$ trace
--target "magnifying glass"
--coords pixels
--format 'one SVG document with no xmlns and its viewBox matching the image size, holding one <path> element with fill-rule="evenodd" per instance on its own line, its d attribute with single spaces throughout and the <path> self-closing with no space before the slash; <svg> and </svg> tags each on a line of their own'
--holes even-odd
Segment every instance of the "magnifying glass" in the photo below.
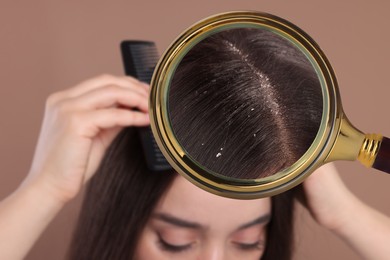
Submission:
<svg viewBox="0 0 390 260">
<path fill-rule="evenodd" d="M 266 13 L 239 11 L 219 14 L 205 19 L 190 27 L 176 39 L 161 58 L 155 70 L 151 83 L 150 111 L 152 131 L 161 151 L 176 171 L 201 188 L 221 196 L 243 199 L 259 198 L 278 194 L 299 184 L 316 169 L 326 163 L 337 160 L 358 160 L 365 165 L 390 173 L 390 139 L 378 134 L 364 134 L 352 125 L 343 112 L 336 78 L 329 62 L 319 47 L 309 35 L 288 21 Z"/>
</svg>

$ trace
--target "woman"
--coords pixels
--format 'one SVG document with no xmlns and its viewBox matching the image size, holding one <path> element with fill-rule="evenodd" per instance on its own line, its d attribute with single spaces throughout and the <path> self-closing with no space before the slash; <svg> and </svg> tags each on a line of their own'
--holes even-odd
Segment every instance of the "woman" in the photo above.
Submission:
<svg viewBox="0 0 390 260">
<path fill-rule="evenodd" d="M 236 29 L 222 32 L 206 39 L 191 49 L 177 68 L 172 82 L 170 100 L 170 113 L 176 135 L 190 154 L 208 168 L 232 177 L 238 177 L 243 173 L 270 175 L 297 160 L 312 143 L 320 123 L 322 106 L 321 93 L 315 73 L 305 57 L 285 40 L 275 37 L 272 33 L 250 29 Z M 196 192 L 187 182 L 177 181 L 171 172 L 150 174 L 146 168 L 137 136 L 128 129 L 115 141 L 90 187 L 72 248 L 71 258 L 78 259 L 98 258 L 106 253 L 108 259 L 127 259 L 137 256 L 142 259 L 160 259 L 164 254 L 138 256 L 138 245 L 144 241 L 156 240 L 158 246 L 143 247 L 145 252 L 152 252 L 163 248 L 170 259 L 175 255 L 180 258 L 197 251 L 211 243 L 228 241 L 229 246 L 220 252 L 229 251 L 231 255 L 222 254 L 221 259 L 259 259 L 264 252 L 264 259 L 290 259 L 292 250 L 293 197 L 291 192 L 260 201 L 243 201 L 231 207 L 230 222 L 224 210 L 218 208 L 224 203 L 212 196 Z M 156 215 L 161 216 L 159 199 L 165 195 L 168 206 L 163 214 L 208 227 L 208 232 L 196 232 L 184 233 L 193 238 L 177 243 L 168 243 L 162 234 L 167 230 L 159 226 L 161 219 L 154 220 Z M 288 110 L 276 109 L 274 104 L 277 98 L 289 91 L 295 85 L 295 95 L 289 97 Z M 287 54 L 281 59 L 273 59 L 272 63 L 263 57 L 271 55 L 276 45 Z M 243 230 L 238 228 L 259 218 L 271 219 Z M 199 211 L 193 212 L 194 204 L 199 205 L 207 214 L 195 218 Z M 172 205 L 171 192 L 176 192 L 182 201 Z M 147 239 L 143 233 L 145 229 L 150 231 Z M 303 120 L 306 114 L 310 116 L 312 120 Z M 287 134 L 296 137 L 287 141 Z M 178 190 L 182 190 L 187 196 L 179 195 Z M 226 226 L 213 229 L 223 222 Z M 198 198 L 207 197 L 202 204 Z M 215 156 L 218 151 L 224 160 Z M 302 89 L 309 94 L 302 96 Z M 251 117 L 247 117 L 247 111 L 251 111 Z M 128 205 L 132 205 L 132 211 L 128 211 Z M 173 236 L 176 232 L 166 231 Z M 206 211 L 206 204 L 212 208 Z M 298 135 L 296 123 L 300 127 Z M 216 199 L 220 203 L 210 203 Z M 245 205 L 250 208 L 240 210 Z M 282 73 L 288 69 L 290 74 Z M 168 212 L 177 212 L 174 216 Z M 123 204 L 124 196 L 127 202 Z M 302 124 L 299 119 L 306 122 Z"/>
<path fill-rule="evenodd" d="M 237 258 L 251 259 L 252 255 L 258 256 L 263 251 L 267 224 L 270 235 L 267 239 L 267 243 L 279 248 L 278 255 L 283 259 L 290 254 L 292 227 L 292 196 L 285 194 L 272 200 L 272 205 L 278 207 L 271 209 L 271 199 L 246 201 L 232 200 L 210 194 L 196 187 L 173 171 L 157 172 L 148 171 L 141 149 L 140 141 L 134 129 L 126 129 L 115 141 L 96 176 L 90 184 L 70 254 L 70 259 L 175 259 L 179 259 L 192 254 L 199 249 L 200 244 L 219 250 L 222 246 L 212 247 L 209 243 L 220 243 L 226 240 L 230 241 L 228 249 Z M 209 259 L 204 254 L 200 259 Z M 230 259 L 225 255 L 220 259 Z"/>
<path fill-rule="evenodd" d="M 39 236 L 62 207 L 78 193 L 82 185 L 90 179 L 97 168 L 104 152 L 114 137 L 122 127 L 148 125 L 148 117 L 146 112 L 147 102 L 147 90 L 146 85 L 131 78 L 122 78 L 104 75 L 84 82 L 73 88 L 51 95 L 47 102 L 45 117 L 31 169 L 27 178 L 18 189 L 0 204 L 0 259 L 23 259 Z M 389 219 L 385 216 L 364 204 L 351 194 L 341 182 L 332 167 L 325 166 L 308 178 L 304 185 L 308 207 L 317 221 L 340 236 L 366 259 L 385 259 L 389 254 L 386 242 L 390 234 Z M 122 106 L 137 107 L 139 111 L 126 109 Z M 133 206 L 124 198 L 130 213 Z M 232 212 L 229 207 L 225 214 Z M 97 238 L 91 235 L 91 239 Z"/>
<path fill-rule="evenodd" d="M 21 186 L 0 205 L 0 257 L 6 259 L 20 259 L 26 254 L 41 233 L 62 207 L 78 193 L 82 185 L 97 172 L 89 187 L 79 223 L 69 256 L 73 259 L 237 259 L 289 259 L 291 255 L 292 196 L 288 193 L 260 200 L 240 201 L 218 197 L 194 187 L 173 172 L 159 173 L 147 172 L 144 160 L 140 154 L 138 138 L 134 134 L 134 129 L 128 128 L 119 133 L 124 127 L 148 125 L 147 106 L 148 89 L 146 85 L 131 78 L 121 78 L 110 76 L 102 76 L 82 83 L 76 87 L 51 95 L 47 102 L 45 118 L 30 173 Z M 390 222 L 387 217 L 368 207 L 354 197 L 342 183 L 331 166 L 325 166 L 303 183 L 305 203 L 316 220 L 344 239 L 363 257 L 369 259 L 385 259 L 390 253 L 385 245 L 390 233 Z M 285 161 L 270 156 L 269 160 L 259 160 L 259 155 L 248 157 L 249 153 L 242 157 L 242 163 L 252 159 L 254 163 L 248 163 L 248 169 L 267 175 L 281 169 L 300 155 L 304 145 L 299 142 L 300 147 L 285 138 L 282 143 L 275 143 L 281 151 L 289 145 L 296 148 Z M 234 40 L 225 43 L 248 72 L 259 77 L 251 77 L 267 91 L 273 90 L 274 76 L 270 74 L 258 74 L 253 63 Z M 288 111 L 279 110 L 270 100 L 274 107 L 255 107 L 269 110 L 267 115 L 279 130 L 289 133 L 288 122 L 272 117 Z M 187 119 L 173 111 L 178 126 Z M 233 129 L 240 129 L 239 122 L 229 117 Z M 211 149 L 200 150 L 198 160 L 202 160 L 204 153 Z M 187 80 L 179 75 L 177 80 L 181 86 Z M 185 131 L 178 132 L 186 140 Z M 311 143 L 312 135 L 307 138 L 306 143 Z M 312 128 L 317 123 L 314 115 Z M 205 162 L 213 167 L 213 162 Z M 254 142 L 261 147 L 261 142 Z M 188 148 L 193 147 L 189 141 Z M 286 83 L 291 81 L 283 78 Z"/>
</svg>

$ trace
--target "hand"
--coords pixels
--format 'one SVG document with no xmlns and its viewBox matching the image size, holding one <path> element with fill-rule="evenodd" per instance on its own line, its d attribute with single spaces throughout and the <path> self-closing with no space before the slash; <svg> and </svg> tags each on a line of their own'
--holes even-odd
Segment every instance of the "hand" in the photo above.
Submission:
<svg viewBox="0 0 390 260">
<path fill-rule="evenodd" d="M 122 128 L 129 126 L 145 126 L 149 124 L 148 109 L 148 86 L 133 78 L 127 77 L 116 77 L 108 75 L 104 75 L 86 81 L 72 88 L 52 94 L 47 100 L 44 119 L 30 172 L 23 185 L 39 184 L 50 193 L 49 195 L 56 197 L 59 201 L 66 202 L 75 196 L 86 181 L 90 179 L 97 169 L 106 149 Z"/>
<path fill-rule="evenodd" d="M 303 187 L 305 195 L 305 205 L 308 209 L 315 220 L 324 227 L 337 232 L 343 225 L 344 221 L 348 221 L 347 213 L 352 212 L 351 208 L 355 206 L 358 200 L 349 190 L 344 184 L 339 175 L 335 167 L 331 162 L 321 167 L 311 174 L 303 184 Z"/>
<path fill-rule="evenodd" d="M 339 177 L 335 167 L 331 163 L 321 167 L 308 178 L 303 184 L 306 200 L 305 204 L 316 221 L 321 225 L 330 230 L 341 238 L 355 251 L 364 259 L 388 259 L 390 254 L 390 248 L 388 245 L 390 234 L 390 218 L 365 204 L 350 192 Z"/>
</svg>

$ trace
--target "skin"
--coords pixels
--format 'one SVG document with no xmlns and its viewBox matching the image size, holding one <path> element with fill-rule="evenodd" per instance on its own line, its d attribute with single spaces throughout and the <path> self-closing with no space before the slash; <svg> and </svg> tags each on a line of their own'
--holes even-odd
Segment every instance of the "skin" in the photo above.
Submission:
<svg viewBox="0 0 390 260">
<path fill-rule="evenodd" d="M 328 164 L 323 166 L 311 175 L 303 184 L 305 195 L 305 205 L 317 223 L 331 231 L 345 242 L 364 259 L 371 260 L 371 259 L 384 260 L 389 258 L 390 252 L 390 247 L 388 246 L 390 239 L 390 218 L 364 203 L 358 198 L 345 186 L 333 164 Z"/>
<path fill-rule="evenodd" d="M 270 198 L 242 201 L 220 197 L 202 190 L 192 184 L 179 175 L 174 181 L 172 185 L 155 209 L 141 236 L 138 246 L 136 259 L 144 260 L 149 259 L 235 259 L 260 259 L 265 247 L 266 226 L 270 219 L 271 207 L 271 202 Z"/>
<path fill-rule="evenodd" d="M 26 178 L 17 190 L 0 203 L 0 259 L 23 259 L 44 230 L 66 203 L 77 195 L 83 184 L 89 180 L 96 170 L 105 151 L 110 143 L 123 127 L 130 126 L 144 126 L 149 124 L 147 109 L 148 86 L 133 78 L 125 77 L 116 77 L 109 75 L 102 75 L 82 82 L 71 88 L 50 95 L 46 102 L 44 118 L 32 165 Z"/>
<path fill-rule="evenodd" d="M 50 95 L 46 103 L 45 114 L 41 131 L 31 167 L 26 178 L 16 191 L 0 202 L 0 259 L 23 259 L 45 229 L 66 203 L 76 196 L 84 184 L 92 177 L 98 166 L 107 147 L 123 127 L 132 126 L 145 126 L 149 124 L 148 109 L 148 86 L 132 78 L 104 75 L 83 82 L 74 87 Z M 198 195 L 185 194 L 190 187 L 186 187 L 180 194 L 177 189 L 186 184 L 183 179 L 177 178 L 171 189 L 161 200 L 153 216 L 160 214 L 160 219 L 152 218 L 145 229 L 139 246 L 138 255 L 140 259 L 144 256 L 142 248 L 147 248 L 156 253 L 163 253 L 156 246 L 156 232 L 169 234 L 173 227 L 161 220 L 161 213 L 200 225 L 202 229 L 185 237 L 190 239 L 191 249 L 186 252 L 188 258 L 215 259 L 243 253 L 234 246 L 235 242 L 246 242 L 253 228 L 260 242 L 266 222 L 252 227 L 248 230 L 238 230 L 244 225 L 265 214 L 270 204 L 265 201 L 253 201 L 256 207 L 250 202 L 239 201 L 211 196 L 200 190 L 199 201 L 195 199 Z M 304 182 L 304 198 L 305 204 L 317 222 L 343 239 L 365 259 L 388 259 L 390 248 L 387 244 L 390 236 L 390 218 L 364 204 L 349 191 L 339 178 L 336 170 L 331 164 L 319 169 Z M 235 216 L 233 207 L 248 207 Z M 261 254 L 261 249 L 246 253 L 253 257 Z M 190 204 L 185 200 L 183 194 L 189 195 Z M 174 210 L 179 205 L 187 210 Z M 168 240 L 172 243 L 182 242 Z"/>
</svg>

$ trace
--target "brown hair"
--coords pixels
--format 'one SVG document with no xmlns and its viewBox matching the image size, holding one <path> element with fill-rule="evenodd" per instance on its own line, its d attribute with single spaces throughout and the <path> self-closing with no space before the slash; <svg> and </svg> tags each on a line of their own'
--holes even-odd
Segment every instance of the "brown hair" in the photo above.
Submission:
<svg viewBox="0 0 390 260">
<path fill-rule="evenodd" d="M 316 76 L 306 58 L 286 41 L 267 32 L 250 29 L 236 29 L 220 33 L 208 38 L 197 45 L 185 57 L 176 72 L 172 84 L 170 107 L 175 133 L 194 157 L 215 171 L 223 171 L 227 176 L 240 177 L 239 171 L 244 164 L 245 171 L 253 171 L 255 178 L 262 172 L 266 175 L 280 170 L 300 157 L 313 140 L 317 132 L 322 110 L 321 93 L 318 93 Z M 172 171 L 162 172 L 151 172 L 147 170 L 145 160 L 142 156 L 140 143 L 134 128 L 128 128 L 121 132 L 111 145 L 97 173 L 91 181 L 87 190 L 79 221 L 69 253 L 70 259 L 132 259 L 141 233 L 159 199 L 171 184 L 176 174 Z M 266 247 L 262 260 L 276 259 L 281 260 L 291 259 L 293 240 L 293 190 L 272 197 L 272 219 L 268 226 Z M 227 143 L 223 156 L 231 158 L 222 162 L 215 160 L 215 150 L 220 149 L 222 141 Z M 246 112 L 254 107 L 256 112 L 249 118 Z M 244 132 L 248 138 L 242 139 L 234 133 Z M 222 134 L 208 137 L 217 130 Z M 205 91 L 211 91 L 206 95 L 199 95 Z M 278 102 L 277 106 L 268 102 Z M 223 111 L 223 117 L 217 111 Z M 226 136 L 226 131 L 232 133 Z"/>
<path fill-rule="evenodd" d="M 176 70 L 170 87 L 169 98 L 170 119 L 177 139 L 192 158 L 209 169 L 225 176 L 246 179 L 252 179 L 271 175 L 292 164 L 302 156 L 312 143 L 318 131 L 322 114 L 322 96 L 320 84 L 315 71 L 306 56 L 290 42 L 274 33 L 260 29 L 238 28 L 217 33 L 200 42 L 187 53 Z"/>
</svg>

